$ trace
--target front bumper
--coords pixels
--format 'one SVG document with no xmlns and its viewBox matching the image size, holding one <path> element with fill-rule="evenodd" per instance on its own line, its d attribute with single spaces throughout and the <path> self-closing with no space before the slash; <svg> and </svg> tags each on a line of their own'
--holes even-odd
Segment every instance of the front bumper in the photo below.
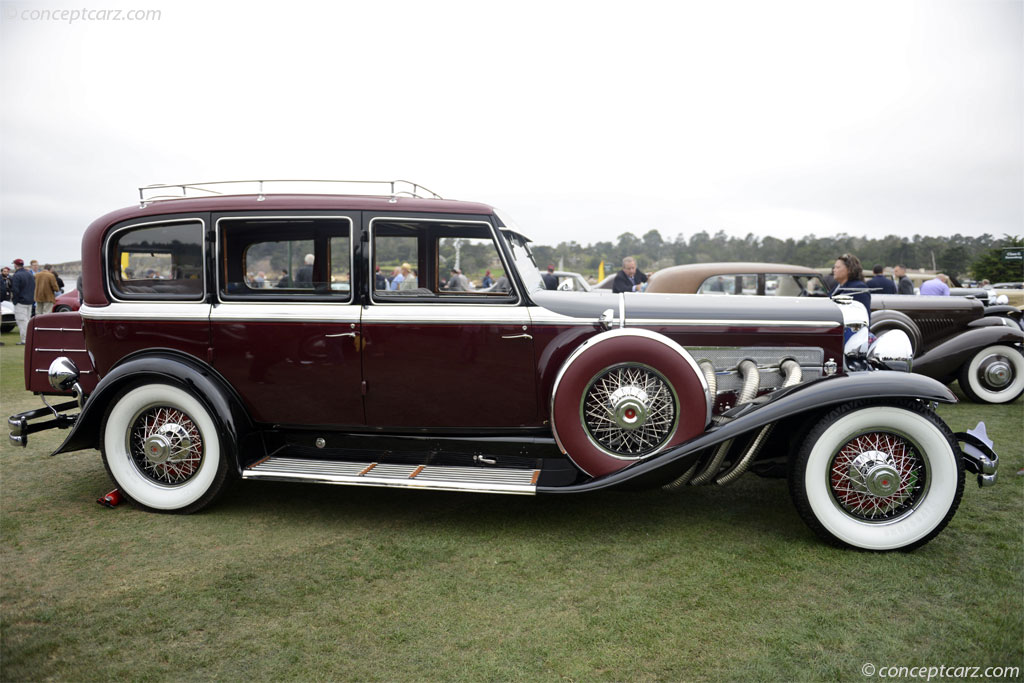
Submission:
<svg viewBox="0 0 1024 683">
<path fill-rule="evenodd" d="M 976 474 L 979 487 L 993 486 L 996 482 L 998 474 L 998 456 L 993 449 L 993 443 L 987 436 L 985 423 L 983 421 L 978 423 L 976 427 L 965 432 L 956 433 L 955 437 L 960 444 L 960 448 L 966 470 Z"/>
</svg>

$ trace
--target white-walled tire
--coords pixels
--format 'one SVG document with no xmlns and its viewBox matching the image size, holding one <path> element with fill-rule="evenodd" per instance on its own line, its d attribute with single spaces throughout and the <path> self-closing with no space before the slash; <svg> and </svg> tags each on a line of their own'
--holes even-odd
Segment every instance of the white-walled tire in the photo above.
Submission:
<svg viewBox="0 0 1024 683">
<path fill-rule="evenodd" d="M 933 412 L 917 403 L 894 405 L 847 404 L 826 414 L 806 437 L 790 471 L 790 492 L 800 515 L 812 530 L 829 542 L 874 551 L 909 550 L 928 542 L 944 528 L 959 506 L 964 484 L 963 465 L 949 429 Z"/>
<path fill-rule="evenodd" d="M 139 506 L 156 511 L 188 513 L 197 511 L 210 504 L 224 488 L 228 470 L 215 421 L 205 406 L 192 394 L 178 387 L 159 382 L 135 387 L 120 395 L 109 408 L 101 428 L 101 452 L 106 469 L 123 494 Z"/>
<path fill-rule="evenodd" d="M 993 345 L 977 351 L 961 369 L 958 378 L 961 389 L 973 401 L 979 403 L 1000 404 L 1015 401 L 1024 391 L 1024 355 L 1018 349 L 1004 345 Z"/>
</svg>

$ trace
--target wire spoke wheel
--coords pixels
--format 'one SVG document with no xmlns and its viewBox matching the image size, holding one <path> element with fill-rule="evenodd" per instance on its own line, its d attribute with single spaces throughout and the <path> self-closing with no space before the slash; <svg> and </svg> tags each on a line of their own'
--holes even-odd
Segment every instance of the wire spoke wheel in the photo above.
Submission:
<svg viewBox="0 0 1024 683">
<path fill-rule="evenodd" d="M 902 436 L 894 433 L 876 431 L 859 435 L 849 440 L 833 457 L 829 470 L 829 487 L 836 502 L 846 513 L 865 521 L 886 522 L 900 517 L 913 509 L 927 489 L 928 482 L 926 462 L 915 445 Z"/>
<path fill-rule="evenodd" d="M 148 407 L 136 416 L 129 431 L 127 447 L 132 461 L 142 474 L 156 483 L 173 486 L 187 482 L 199 469 L 204 455 L 204 445 L 202 435 L 194 420 L 181 410 L 167 406 Z"/>
<path fill-rule="evenodd" d="M 596 376 L 584 392 L 581 404 L 581 415 L 589 438 L 601 449 L 616 457 L 639 458 L 656 451 L 673 433 L 677 418 L 677 399 L 669 383 L 660 373 L 649 367 L 637 364 L 622 364 L 605 369 Z"/>
</svg>

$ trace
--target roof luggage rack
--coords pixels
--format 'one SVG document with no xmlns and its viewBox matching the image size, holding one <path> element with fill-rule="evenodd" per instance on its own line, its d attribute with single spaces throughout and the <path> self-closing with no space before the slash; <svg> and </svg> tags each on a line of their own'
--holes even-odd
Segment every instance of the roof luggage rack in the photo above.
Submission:
<svg viewBox="0 0 1024 683">
<path fill-rule="evenodd" d="M 155 202 L 197 197 L 257 195 L 256 201 L 264 201 L 266 197 L 265 185 L 277 185 L 277 193 L 306 194 L 323 194 L 323 191 L 312 192 L 293 188 L 283 189 L 282 185 L 330 184 L 333 191 L 339 185 L 375 185 L 386 191 L 368 192 L 327 192 L 340 195 L 353 194 L 390 197 L 392 202 L 401 196 L 422 199 L 443 199 L 440 195 L 416 183 L 404 180 L 373 181 L 369 180 L 280 179 L 278 180 L 238 180 L 175 184 L 154 184 L 138 188 L 140 208 L 144 208 L 149 204 Z"/>
</svg>

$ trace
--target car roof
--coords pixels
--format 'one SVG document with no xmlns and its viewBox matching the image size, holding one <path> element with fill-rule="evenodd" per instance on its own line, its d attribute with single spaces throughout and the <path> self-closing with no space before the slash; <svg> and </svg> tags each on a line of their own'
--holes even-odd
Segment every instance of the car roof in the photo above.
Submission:
<svg viewBox="0 0 1024 683">
<path fill-rule="evenodd" d="M 758 274 L 762 273 L 808 275 L 821 275 L 818 271 L 812 268 L 787 264 L 752 262 L 719 262 L 681 265 L 661 269 L 651 275 L 647 291 L 656 292 L 695 292 L 708 277 L 719 275 Z"/>
</svg>

